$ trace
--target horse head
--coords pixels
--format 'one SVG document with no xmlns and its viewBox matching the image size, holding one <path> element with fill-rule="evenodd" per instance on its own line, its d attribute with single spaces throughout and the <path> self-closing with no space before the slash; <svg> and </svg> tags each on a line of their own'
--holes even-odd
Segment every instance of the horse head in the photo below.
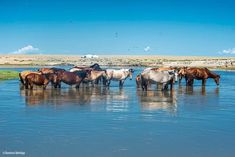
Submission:
<svg viewBox="0 0 235 157">
<path fill-rule="evenodd" d="M 220 83 L 220 75 L 217 75 L 214 79 L 215 82 L 218 86 Z"/>
<path fill-rule="evenodd" d="M 134 71 L 133 69 L 128 69 L 128 74 L 130 78 L 131 81 L 132 79 L 132 78 Z"/>
</svg>

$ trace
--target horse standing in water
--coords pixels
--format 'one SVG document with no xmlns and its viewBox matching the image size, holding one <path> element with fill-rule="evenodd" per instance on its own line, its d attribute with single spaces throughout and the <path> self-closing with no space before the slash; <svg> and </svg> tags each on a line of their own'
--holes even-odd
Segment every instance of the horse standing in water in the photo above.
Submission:
<svg viewBox="0 0 235 157">
<path fill-rule="evenodd" d="M 83 71 L 84 70 L 80 71 L 74 72 L 69 72 L 67 71 L 59 73 L 58 76 L 60 80 L 60 81 L 65 82 L 63 83 L 73 86 L 71 85 L 76 85 L 76 88 L 79 88 L 80 84 L 88 75 L 89 78 L 88 73 L 90 72 L 86 71 Z M 61 87 L 61 83 L 58 84 L 59 88 Z"/>
<path fill-rule="evenodd" d="M 168 89 L 168 84 L 170 84 L 170 88 L 172 89 L 173 88 L 174 78 L 174 73 L 168 73 L 159 71 L 149 70 L 144 70 L 141 74 L 141 84 L 143 92 L 145 89 L 147 92 L 147 88 L 150 83 L 158 83 L 162 84 L 162 90 L 164 90 Z"/>
<path fill-rule="evenodd" d="M 205 86 L 206 84 L 206 80 L 209 78 L 215 79 L 214 80 L 217 86 L 218 84 L 219 86 L 220 80 L 220 75 L 214 73 L 209 70 L 210 69 L 204 68 L 188 68 L 186 72 L 186 76 L 185 76 L 187 81 L 187 85 L 189 86 L 193 86 L 194 80 L 194 79 L 198 80 L 202 80 L 202 86 Z"/>
<path fill-rule="evenodd" d="M 174 73 L 174 81 L 177 82 L 178 80 L 178 68 L 174 67 L 160 67 L 158 68 L 151 68 L 151 70 L 158 72 L 173 73 Z"/>
<path fill-rule="evenodd" d="M 134 71 L 133 69 L 122 69 L 118 70 L 112 69 L 108 69 L 106 70 L 107 72 L 107 79 L 106 77 L 105 81 L 104 85 L 105 83 L 108 87 L 110 84 L 112 79 L 114 81 L 119 81 L 119 87 L 122 87 L 125 81 L 129 76 L 130 80 L 132 80 L 132 76 Z"/>
<path fill-rule="evenodd" d="M 82 66 L 75 66 L 68 71 L 73 72 L 84 70 L 91 71 L 93 70 L 97 71 L 101 71 L 105 70 L 101 68 L 99 64 L 96 63 L 88 67 Z M 105 79 L 102 75 L 101 77 L 97 77 L 97 79 L 91 82 L 94 82 L 94 84 L 98 84 L 99 82 L 100 80 L 101 82 L 101 78 Z"/>
<path fill-rule="evenodd" d="M 43 74 L 41 72 L 29 71 L 23 71 L 19 73 L 19 77 L 22 84 L 23 85 L 25 85 L 25 82 L 26 76 L 32 73 L 37 74 Z"/>
<path fill-rule="evenodd" d="M 100 79 L 101 77 L 106 78 L 107 78 L 107 74 L 106 70 L 98 70 L 100 71 L 95 70 L 91 70 L 90 73 L 90 75 L 86 77 L 83 81 L 85 83 L 91 82 L 93 87 L 94 85 L 96 80 Z"/>
<path fill-rule="evenodd" d="M 55 74 L 43 74 L 31 73 L 27 75 L 25 79 L 25 87 L 27 90 L 29 85 L 30 89 L 33 89 L 33 85 L 42 86 L 43 86 L 43 89 L 46 89 L 47 85 L 51 82 L 57 82 L 58 76 Z"/>
</svg>

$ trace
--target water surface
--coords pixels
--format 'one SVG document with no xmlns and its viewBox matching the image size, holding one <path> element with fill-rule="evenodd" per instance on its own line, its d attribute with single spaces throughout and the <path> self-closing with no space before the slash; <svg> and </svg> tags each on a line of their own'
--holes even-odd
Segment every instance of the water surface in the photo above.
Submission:
<svg viewBox="0 0 235 157">
<path fill-rule="evenodd" d="M 150 156 L 157 156 L 206 157 L 233 157 L 235 154 L 234 148 L 235 142 L 235 73 L 230 72 L 216 71 L 222 76 L 220 88 L 216 86 L 213 80 L 208 80 L 206 88 L 200 86 L 201 82 L 196 80 L 194 88 L 187 88 L 184 81 L 180 87 L 177 83 L 172 91 L 161 92 L 153 86 L 149 91 L 144 92 L 136 88 L 134 80 L 126 80 L 124 88 L 120 89 L 117 82 L 112 82 L 109 89 L 99 86 L 92 88 L 82 87 L 78 90 L 69 87 L 63 84 L 61 89 L 54 90 L 49 87 L 44 91 L 41 89 L 27 90 L 21 89 L 18 80 L 0 81 L 0 151 L 24 151 L 26 155 L 36 157 L 55 156 L 59 157 L 66 156 L 75 157 L 79 156 L 88 157 L 92 156 L 103 157 L 108 157 L 112 156 L 117 157 L 133 156 L 137 157 Z M 135 75 L 142 70 L 137 68 Z M 15 69 L 20 71 L 25 69 Z"/>
</svg>

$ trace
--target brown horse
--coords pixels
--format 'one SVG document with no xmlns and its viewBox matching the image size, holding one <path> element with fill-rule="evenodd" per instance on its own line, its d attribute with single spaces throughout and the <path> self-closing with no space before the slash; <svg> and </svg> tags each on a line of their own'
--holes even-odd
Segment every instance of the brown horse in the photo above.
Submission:
<svg viewBox="0 0 235 157">
<path fill-rule="evenodd" d="M 59 73 L 58 75 L 59 79 L 66 84 L 71 85 L 76 85 L 76 88 L 79 88 L 80 84 L 85 78 L 86 77 L 88 76 L 88 72 L 87 71 L 83 71 L 71 72 L 66 71 L 62 73 Z M 61 87 L 60 83 L 59 82 L 59 87 Z"/>
<path fill-rule="evenodd" d="M 181 80 L 184 79 L 182 78 L 186 76 L 186 72 L 188 67 L 181 67 L 179 70 L 178 74 L 179 80 L 179 84 L 181 84 Z"/>
<path fill-rule="evenodd" d="M 99 71 L 103 71 L 103 70 L 100 66 L 100 65 L 96 63 L 90 66 L 75 66 L 73 67 L 68 71 L 73 72 L 84 70 L 90 71 L 94 70 Z M 98 77 L 95 81 L 91 81 L 95 83 L 93 84 L 99 84 L 100 81 L 101 83 L 101 79 L 105 80 L 105 77 L 101 76 L 102 77 Z"/>
<path fill-rule="evenodd" d="M 25 85 L 25 82 L 26 76 L 32 73 L 37 74 L 43 74 L 41 72 L 27 71 L 23 71 L 19 73 L 19 77 L 22 84 Z"/>
<path fill-rule="evenodd" d="M 57 78 L 58 77 L 54 74 L 43 74 L 31 73 L 27 75 L 25 79 L 25 87 L 27 90 L 29 85 L 30 89 L 33 89 L 33 85 L 42 86 L 43 86 L 43 89 L 47 89 L 46 88 L 50 81 L 55 81 L 53 80 Z"/>
<path fill-rule="evenodd" d="M 214 79 L 215 82 L 218 86 L 220 82 L 220 75 L 214 73 L 209 70 L 210 69 L 204 68 L 185 68 L 183 69 L 181 70 L 183 71 L 180 71 L 183 76 L 185 76 L 186 81 L 186 85 L 191 86 L 193 86 L 194 80 L 194 79 L 198 80 L 202 80 L 202 86 L 205 86 L 206 85 L 206 81 L 209 77 L 210 78 Z"/>
</svg>

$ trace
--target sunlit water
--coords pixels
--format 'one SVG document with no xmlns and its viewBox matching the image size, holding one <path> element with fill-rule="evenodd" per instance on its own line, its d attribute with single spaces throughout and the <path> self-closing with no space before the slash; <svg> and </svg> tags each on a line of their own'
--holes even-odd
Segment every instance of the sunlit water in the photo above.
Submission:
<svg viewBox="0 0 235 157">
<path fill-rule="evenodd" d="M 168 156 L 195 157 L 234 157 L 235 153 L 235 72 L 230 72 L 216 71 L 222 76 L 220 88 L 216 86 L 213 80 L 208 80 L 206 88 L 201 88 L 201 81 L 196 81 L 194 88 L 186 88 L 184 81 L 181 86 L 176 83 L 172 92 L 162 92 L 158 90 L 153 85 L 150 91 L 144 92 L 136 88 L 135 80 L 126 80 L 124 87 L 120 89 L 117 82 L 112 82 L 109 89 L 99 86 L 92 88 L 82 87 L 78 90 L 69 87 L 63 84 L 61 90 L 56 90 L 49 87 L 44 91 L 41 89 L 28 90 L 20 89 L 19 80 L 0 81 L 0 145 L 1 157 L 3 151 L 22 151 L 26 153 L 25 156 L 42 157 L 60 157 L 64 156 L 73 157 L 89 157 L 93 156 L 98 157 L 123 157 L 127 156 L 144 157 Z M 134 76 L 140 72 L 137 68 Z M 20 71 L 25 69 L 15 69 Z"/>
</svg>

